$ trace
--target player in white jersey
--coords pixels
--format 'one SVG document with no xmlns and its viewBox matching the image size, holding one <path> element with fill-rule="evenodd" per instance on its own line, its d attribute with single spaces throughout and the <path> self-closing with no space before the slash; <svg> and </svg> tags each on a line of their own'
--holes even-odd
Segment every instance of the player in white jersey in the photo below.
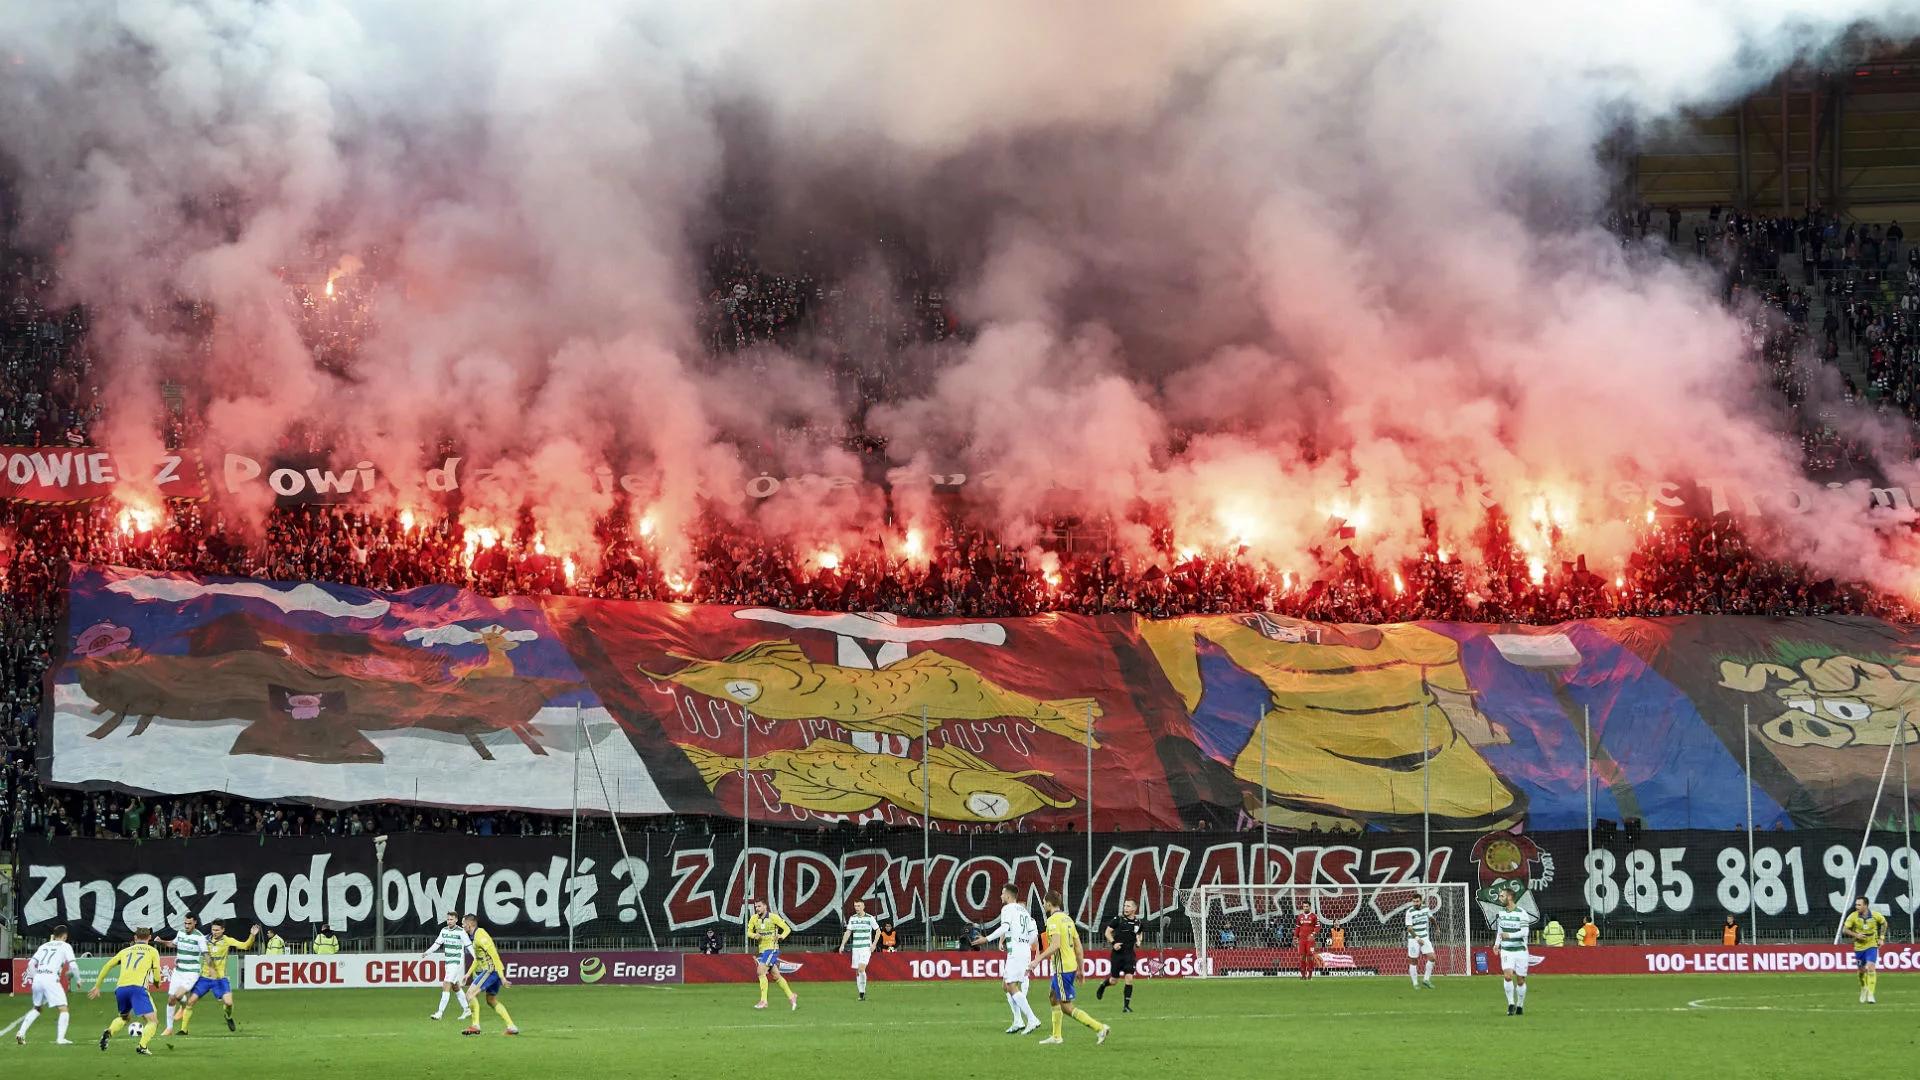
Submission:
<svg viewBox="0 0 1920 1080">
<path fill-rule="evenodd" d="M 64 924 L 53 927 L 51 939 L 36 950 L 28 962 L 25 973 L 31 994 L 31 1008 L 19 1022 L 15 1042 L 24 1046 L 28 1030 L 44 1008 L 57 1009 L 56 1045 L 73 1045 L 66 1037 L 70 1019 L 64 976 L 78 980 L 79 974 L 75 954 L 67 940 L 69 930 Z"/>
<path fill-rule="evenodd" d="M 1012 1026 L 1005 1030 L 1007 1034 L 1031 1034 L 1042 1026 L 1027 999 L 1033 947 L 1038 938 L 1038 928 L 1027 907 L 1019 902 L 1017 889 L 1010 884 L 1002 889 L 1003 908 L 998 926 L 981 939 L 982 944 L 1004 937 L 1006 954 L 1001 971 L 1003 986 L 1013 1018 Z"/>
<path fill-rule="evenodd" d="M 1530 960 L 1528 934 L 1534 922 L 1533 917 L 1518 907 L 1512 890 L 1502 890 L 1500 894 L 1502 909 L 1495 917 L 1496 946 L 1499 952 L 1504 985 L 1508 1004 L 1508 1015 L 1523 1015 L 1526 995 L 1526 978 Z"/>
<path fill-rule="evenodd" d="M 472 1016 L 466 995 L 460 992 L 469 963 L 472 941 L 463 926 L 459 914 L 450 912 L 445 915 L 445 922 L 438 936 L 424 954 L 424 958 L 439 958 L 442 966 L 442 990 L 438 1007 L 429 1019 L 441 1020 L 450 998 L 458 999 L 461 1009 L 460 1019 L 467 1019 Z"/>
<path fill-rule="evenodd" d="M 1430 895 L 1408 909 L 1405 918 L 1409 977 L 1416 989 L 1422 986 L 1433 989 L 1432 976 L 1435 952 L 1431 934 L 1433 912 L 1439 907 L 1439 896 Z M 1418 960 L 1425 959 L 1424 977 L 1419 970 Z"/>
<path fill-rule="evenodd" d="M 176 1013 L 189 999 L 202 975 L 202 968 L 208 952 L 209 944 L 207 937 L 199 931 L 197 917 L 188 913 L 183 919 L 183 929 L 171 939 L 156 939 L 156 944 L 172 949 L 175 953 L 175 960 L 169 980 L 165 1028 L 160 1034 L 164 1037 L 173 1034 Z"/>
<path fill-rule="evenodd" d="M 856 983 L 859 1000 L 865 1000 L 868 981 L 867 970 L 879 932 L 878 921 L 872 916 L 867 914 L 864 901 L 855 901 L 853 914 L 847 921 L 840 948 L 845 950 L 851 944 L 850 959 L 856 975 Z"/>
</svg>

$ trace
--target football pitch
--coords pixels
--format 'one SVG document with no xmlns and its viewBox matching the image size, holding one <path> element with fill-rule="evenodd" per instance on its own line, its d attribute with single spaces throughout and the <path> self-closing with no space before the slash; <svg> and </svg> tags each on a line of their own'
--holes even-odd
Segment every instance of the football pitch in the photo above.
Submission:
<svg viewBox="0 0 1920 1080">
<path fill-rule="evenodd" d="M 997 986 L 987 983 L 876 983 L 863 1004 L 849 984 L 799 983 L 800 1011 L 791 1012 L 777 994 L 767 1012 L 754 1011 L 754 986 L 513 987 L 504 998 L 524 1034 L 507 1039 L 490 1013 L 483 1038 L 463 1038 L 453 1020 L 429 1021 L 437 993 L 395 990 L 254 992 L 238 995 L 238 1034 L 226 1032 L 217 1007 L 201 1008 L 193 1036 L 153 1040 L 154 1057 L 140 1058 L 123 1035 L 103 1054 L 95 1044 L 108 1016 L 105 1003 L 76 998 L 70 1047 L 54 1046 L 51 1014 L 37 1022 L 26 1047 L 15 1046 L 10 1027 L 0 1050 L 3 1075 L 34 1078 L 176 1076 L 212 1077 L 623 1076 L 694 1078 L 765 1076 L 783 1080 L 1040 1076 L 1123 1078 L 1303 1076 L 1478 1077 L 1511 1073 L 1523 1077 L 1870 1077 L 1908 1074 L 1920 1045 L 1920 980 L 1883 978 L 1878 1006 L 1860 1006 L 1851 976 L 1539 977 L 1532 985 L 1525 1017 L 1509 1018 L 1497 979 L 1444 978 L 1429 992 L 1392 978 L 1168 981 L 1140 984 L 1133 1014 L 1122 1015 L 1117 987 L 1101 1002 L 1084 990 L 1088 1010 L 1115 1030 L 1103 1047 L 1086 1028 L 1067 1022 L 1062 1047 L 1002 1033 L 1011 1017 Z M 9 998 L 0 1025 L 17 1019 L 26 1001 Z M 1043 995 L 1031 998 L 1045 1021 Z"/>
</svg>

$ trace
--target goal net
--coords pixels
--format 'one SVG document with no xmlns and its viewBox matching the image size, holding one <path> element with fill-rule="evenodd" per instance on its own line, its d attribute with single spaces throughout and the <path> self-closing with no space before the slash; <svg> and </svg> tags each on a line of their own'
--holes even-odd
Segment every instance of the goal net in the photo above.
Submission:
<svg viewBox="0 0 1920 1080">
<path fill-rule="evenodd" d="M 1192 921 L 1198 972 L 1203 976 L 1300 976 L 1302 961 L 1295 923 L 1303 904 L 1317 916 L 1319 925 L 1310 960 L 1315 975 L 1406 975 L 1410 951 L 1422 953 L 1418 962 L 1424 972 L 1424 947 L 1409 945 L 1408 914 L 1416 905 L 1431 896 L 1427 938 L 1432 944 L 1434 974 L 1465 975 L 1470 971 L 1470 923 L 1478 914 L 1466 883 L 1423 885 L 1211 885 L 1179 891 L 1176 898 Z"/>
</svg>

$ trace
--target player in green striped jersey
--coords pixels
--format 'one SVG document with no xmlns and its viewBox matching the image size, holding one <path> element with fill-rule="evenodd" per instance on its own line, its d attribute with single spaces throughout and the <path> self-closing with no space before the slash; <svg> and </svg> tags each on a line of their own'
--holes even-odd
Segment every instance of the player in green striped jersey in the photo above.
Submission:
<svg viewBox="0 0 1920 1080">
<path fill-rule="evenodd" d="M 441 992 L 439 1004 L 435 1012 L 429 1015 L 429 1020 L 441 1020 L 450 998 L 457 999 L 461 1009 L 460 1019 L 469 1019 L 471 1015 L 466 995 L 461 992 L 461 984 L 470 961 L 472 941 L 464 928 L 458 914 L 449 911 L 444 918 L 444 923 L 437 938 L 430 945 L 423 958 L 438 959 L 441 964 Z"/>
<path fill-rule="evenodd" d="M 183 916 L 183 928 L 171 939 L 155 939 L 158 944 L 172 949 L 176 954 L 168 985 L 165 1028 L 159 1034 L 164 1037 L 174 1034 L 176 1014 L 185 1007 L 202 975 L 202 967 L 209 949 L 208 938 L 199 931 L 197 917 L 190 914 Z M 182 1034 L 186 1033 L 183 1023 Z"/>
<path fill-rule="evenodd" d="M 1501 890 L 1500 897 L 1503 909 L 1495 916 L 1496 947 L 1499 953 L 1504 986 L 1508 1002 L 1508 1015 L 1523 1015 L 1527 990 L 1526 977 L 1531 957 L 1529 951 L 1529 932 L 1534 921 L 1532 916 L 1518 907 L 1515 895 L 1511 890 Z"/>
<path fill-rule="evenodd" d="M 855 901 L 853 914 L 847 921 L 840 948 L 845 949 L 851 944 L 851 958 L 856 977 L 856 984 L 860 1000 L 865 1001 L 868 980 L 867 969 L 879 931 L 877 920 L 866 912 L 864 901 Z"/>
<path fill-rule="evenodd" d="M 1432 915 L 1439 905 L 1439 896 L 1429 895 L 1408 909 L 1405 919 L 1409 976 L 1416 990 L 1423 985 L 1423 978 L 1418 966 L 1420 959 L 1425 958 L 1424 987 L 1433 989 L 1432 976 L 1435 952 L 1432 940 Z"/>
</svg>

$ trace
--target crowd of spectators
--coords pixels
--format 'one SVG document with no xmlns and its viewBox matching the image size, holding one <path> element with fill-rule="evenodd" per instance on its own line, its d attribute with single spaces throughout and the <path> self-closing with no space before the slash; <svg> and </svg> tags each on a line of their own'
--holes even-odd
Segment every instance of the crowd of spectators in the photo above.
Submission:
<svg viewBox="0 0 1920 1080">
<path fill-rule="evenodd" d="M 881 539 L 835 551 L 833 560 L 712 520 L 699 528 L 691 556 L 670 567 L 616 514 L 602 524 L 595 551 L 575 561 L 536 548 L 533 528 L 513 528 L 479 545 L 457 519 L 334 506 L 275 509 L 258 529 L 231 529 L 216 507 L 177 504 L 150 525 L 132 525 L 112 507 L 40 507 L 0 503 L 0 840 L 21 833 L 152 838 L 233 832 L 311 836 L 411 830 L 520 835 L 555 831 L 565 821 L 531 815 L 367 806 L 338 810 L 251 803 L 218 795 L 152 799 L 41 788 L 34 769 L 42 677 L 54 657 L 60 596 L 71 563 L 332 582 L 392 591 L 445 582 L 490 594 L 543 593 L 938 616 L 1003 617 L 1044 612 L 1178 614 L 1267 611 L 1308 619 L 1360 623 L 1421 619 L 1541 623 L 1577 618 L 1705 613 L 1910 615 L 1903 601 L 1762 555 L 1761 537 L 1729 520 L 1679 516 L 1646 522 L 1625 564 L 1594 573 L 1575 552 L 1538 559 L 1495 513 L 1469 553 L 1430 546 L 1414 558 L 1382 565 L 1331 531 L 1318 566 L 1286 574 L 1230 551 L 1181 552 L 1161 533 L 1149 553 L 1125 553 L 1099 541 L 1099 522 L 1076 535 L 1065 526 L 1040 546 L 1006 544 L 957 515 L 926 530 L 911 553 Z M 891 294 L 847 285 L 812 270 L 773 274 L 758 266 L 745 242 L 731 239 L 712 248 L 702 325 L 716 354 L 807 333 L 849 343 L 846 322 L 861 323 L 881 347 L 842 364 L 864 408 L 886 395 L 888 356 L 956 332 L 938 273 L 909 270 L 889 275 Z M 1793 414 L 1810 467 L 1835 468 L 1862 453 L 1835 426 L 1813 380 L 1819 365 L 1809 288 L 1774 273 L 1783 254 L 1813 250 L 1816 268 L 1831 259 L 1891 267 L 1905 250 L 1895 228 L 1865 233 L 1813 215 L 1798 221 L 1716 213 L 1711 228 L 1733 291 L 1752 296 L 1752 351 Z M 49 265 L 24 255 L 5 262 L 0 418 L 7 441 L 84 441 L 96 408 L 81 312 L 46 310 Z M 1866 302 L 1844 316 L 1848 336 L 1884 349 L 1893 364 L 1912 364 L 1920 329 L 1916 305 Z M 306 287 L 295 303 L 327 313 L 329 302 L 358 307 L 369 285 L 343 280 L 330 300 Z M 347 350 L 329 313 L 309 343 L 333 355 Z M 878 452 L 855 414 L 836 436 Z M 1644 232 L 1646 216 L 1624 221 Z"/>
</svg>

